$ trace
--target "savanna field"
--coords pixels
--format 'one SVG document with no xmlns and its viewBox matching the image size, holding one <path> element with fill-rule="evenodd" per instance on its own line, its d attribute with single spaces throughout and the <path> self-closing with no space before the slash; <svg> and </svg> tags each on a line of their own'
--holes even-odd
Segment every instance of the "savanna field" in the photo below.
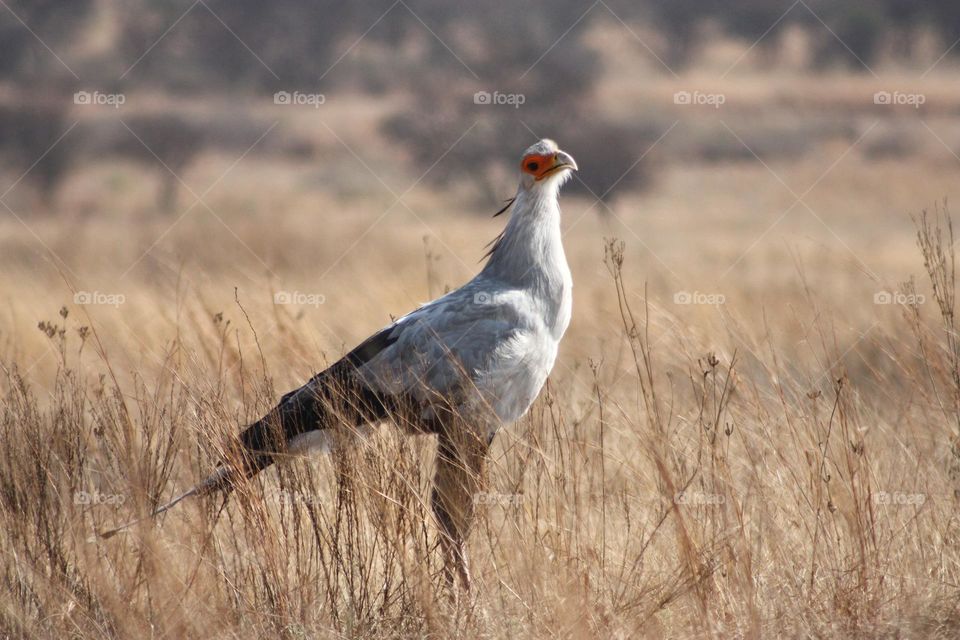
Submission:
<svg viewBox="0 0 960 640">
<path fill-rule="evenodd" d="M 959 198 L 960 95 L 954 58 L 909 65 L 885 57 L 868 68 L 807 68 L 801 43 L 784 36 L 780 58 L 771 63 L 746 40 L 716 35 L 686 64 L 652 58 L 637 37 L 660 53 L 654 28 L 611 20 L 580 22 L 572 37 L 597 56 L 600 72 L 576 108 L 638 135 L 627 151 L 525 108 L 473 102 L 472 93 L 495 86 L 461 77 L 432 114 L 415 86 L 370 89 L 343 79 L 318 104 L 290 104 L 225 90 L 196 94 L 132 85 L 120 106 L 69 103 L 51 147 L 79 150 L 49 189 L 29 159 L 3 164 L 0 181 L 0 633 L 9 638 L 388 638 L 664 638 L 952 638 L 960 634 L 960 362 L 951 204 Z M 230 435 L 390 320 L 470 279 L 505 220 L 491 217 L 515 191 L 518 154 L 541 135 L 555 138 L 583 169 L 561 195 L 565 249 L 574 278 L 574 315 L 547 386 L 528 414 L 495 438 L 469 546 L 475 583 L 470 593 L 452 593 L 444 583 L 429 500 L 435 442 L 383 424 L 374 435 L 327 456 L 296 459 L 265 472 L 230 496 L 194 500 L 109 540 L 95 535 L 148 512 L 198 480 L 218 462 Z M 145 123 L 159 112 L 226 139 L 172 162 Z M 426 156 L 395 138 L 397 116 L 412 114 L 452 131 Z M 384 43 L 361 43 L 343 58 L 344 76 L 387 56 Z M 0 107 L 37 99 L 22 82 L 0 82 Z M 101 151 L 95 142 L 120 137 L 150 152 Z M 484 78 L 474 51 L 454 38 L 448 45 Z M 398 60 L 416 59 L 422 39 L 398 43 Z M 490 139 L 505 116 L 517 135 Z M 924 98 L 887 105 L 877 92 Z M 482 146 L 483 163 L 462 162 Z M 281 66 L 251 40 L 268 65 Z"/>
</svg>

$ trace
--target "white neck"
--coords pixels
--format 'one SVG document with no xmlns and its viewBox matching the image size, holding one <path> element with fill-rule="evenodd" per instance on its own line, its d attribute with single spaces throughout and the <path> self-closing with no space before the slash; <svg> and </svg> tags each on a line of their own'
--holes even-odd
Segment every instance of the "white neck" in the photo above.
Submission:
<svg viewBox="0 0 960 640">
<path fill-rule="evenodd" d="M 520 189 L 513 204 L 511 217 L 480 276 L 494 279 L 528 291 L 543 302 L 550 322 L 562 333 L 569 319 L 572 282 L 562 243 L 559 208 L 557 195 L 559 184 L 537 189 Z"/>
</svg>

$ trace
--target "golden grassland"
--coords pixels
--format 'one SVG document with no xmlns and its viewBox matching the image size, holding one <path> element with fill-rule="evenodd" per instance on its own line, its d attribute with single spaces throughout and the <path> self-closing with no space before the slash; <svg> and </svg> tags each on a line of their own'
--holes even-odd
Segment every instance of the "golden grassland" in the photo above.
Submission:
<svg viewBox="0 0 960 640">
<path fill-rule="evenodd" d="M 526 418 L 497 435 L 470 547 L 476 589 L 452 599 L 443 584 L 428 500 L 433 442 L 401 436 L 386 424 L 375 436 L 323 459 L 298 460 L 266 473 L 224 504 L 216 499 L 194 502 L 110 541 L 92 535 L 145 512 L 208 471 L 229 434 L 394 316 L 468 279 L 503 219 L 490 219 L 474 199 L 464 212 L 456 189 L 428 185 L 376 134 L 377 108 L 324 113 L 339 139 L 314 126 L 329 161 L 317 167 L 206 154 L 182 177 L 203 203 L 181 188 L 175 213 L 153 212 L 155 174 L 108 160 L 75 171 L 47 214 L 32 213 L 29 195 L 12 194 L 0 223 L 0 324 L 2 581 L 0 628 L 12 637 L 407 637 L 770 637 L 954 637 L 960 628 L 957 487 L 960 394 L 950 239 L 938 203 L 958 191 L 949 110 L 928 114 L 929 133 L 911 114 L 879 117 L 860 101 L 878 85 L 841 77 L 817 93 L 799 81 L 788 91 L 835 114 L 847 102 L 860 125 L 851 138 L 825 136 L 797 157 L 667 161 L 651 150 L 658 171 L 648 191 L 620 194 L 605 206 L 582 196 L 563 198 L 565 243 L 576 283 L 573 321 L 547 389 Z M 695 146 L 706 121 L 712 136 L 744 134 L 757 104 L 790 118 L 793 103 L 759 87 L 750 101 L 683 117 L 662 143 Z M 908 157 L 877 156 L 869 144 L 904 120 L 918 141 Z M 682 83 L 663 81 L 643 97 L 662 110 Z M 633 99 L 610 85 L 599 93 L 612 109 Z M 923 252 L 912 215 L 930 208 Z M 723 89 L 741 97 L 758 79 Z M 299 303 L 275 305 L 278 293 Z M 85 294 L 104 304 L 77 304 Z"/>
</svg>

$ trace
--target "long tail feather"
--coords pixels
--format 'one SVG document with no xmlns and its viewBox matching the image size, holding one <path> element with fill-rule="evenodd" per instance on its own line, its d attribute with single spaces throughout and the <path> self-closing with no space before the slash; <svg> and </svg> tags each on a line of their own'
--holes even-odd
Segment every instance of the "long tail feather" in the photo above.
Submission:
<svg viewBox="0 0 960 640">
<path fill-rule="evenodd" d="M 113 529 L 98 533 L 101 538 L 109 538 L 139 523 L 160 515 L 188 498 L 207 495 L 216 491 L 232 489 L 235 483 L 243 478 L 250 478 L 270 466 L 293 446 L 295 450 L 303 435 L 328 429 L 338 417 L 356 426 L 382 419 L 397 405 L 396 399 L 387 397 L 369 388 L 351 375 L 355 369 L 395 341 L 387 330 L 374 335 L 328 369 L 318 374 L 302 387 L 285 395 L 274 409 L 239 433 L 237 464 L 224 463 L 202 482 L 146 515 Z M 331 412 L 327 405 L 337 405 L 341 409 L 336 416 Z"/>
<path fill-rule="evenodd" d="M 165 512 L 184 500 L 191 497 L 207 495 L 216 491 L 232 487 L 233 471 L 229 466 L 221 466 L 203 481 L 170 501 L 158 507 L 150 513 L 146 515 L 133 520 L 119 527 L 98 533 L 99 537 L 106 539 L 124 531 L 143 521 L 151 519 Z"/>
</svg>

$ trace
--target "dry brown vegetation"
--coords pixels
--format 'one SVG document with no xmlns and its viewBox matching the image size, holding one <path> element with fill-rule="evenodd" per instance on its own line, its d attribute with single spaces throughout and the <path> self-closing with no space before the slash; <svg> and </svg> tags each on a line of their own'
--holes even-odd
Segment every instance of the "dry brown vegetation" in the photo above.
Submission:
<svg viewBox="0 0 960 640">
<path fill-rule="evenodd" d="M 212 315 L 187 302 L 169 342 L 141 334 L 142 362 L 135 371 L 113 362 L 103 339 L 112 326 L 71 308 L 39 327 L 57 365 L 48 385 L 32 384 L 24 363 L 4 360 L 2 504 L 5 590 L 2 623 L 11 636 L 164 637 L 279 635 L 295 637 L 496 636 L 825 635 L 952 636 L 956 631 L 957 532 L 954 495 L 960 398 L 955 335 L 953 237 L 941 213 L 919 218 L 922 254 L 933 285 L 927 305 L 906 304 L 857 342 L 847 341 L 810 289 L 793 311 L 806 336 L 799 350 L 779 342 L 770 326 L 744 327 L 731 311 L 720 314 L 723 331 L 707 342 L 679 322 L 667 330 L 665 316 L 623 269 L 624 245 L 607 243 L 604 280 L 609 309 L 603 359 L 566 360 L 529 416 L 499 436 L 471 545 L 477 589 L 452 603 L 440 577 L 435 531 L 425 502 L 432 455 L 429 439 L 404 437 L 385 425 L 376 437 L 324 460 L 296 461 L 264 476 L 225 503 L 217 499 L 192 504 L 117 539 L 102 541 L 92 533 L 144 512 L 212 467 L 228 431 L 263 410 L 277 396 L 272 370 L 296 353 L 309 353 L 294 318 L 278 316 L 280 338 L 259 337 L 240 306 Z"/>
</svg>

